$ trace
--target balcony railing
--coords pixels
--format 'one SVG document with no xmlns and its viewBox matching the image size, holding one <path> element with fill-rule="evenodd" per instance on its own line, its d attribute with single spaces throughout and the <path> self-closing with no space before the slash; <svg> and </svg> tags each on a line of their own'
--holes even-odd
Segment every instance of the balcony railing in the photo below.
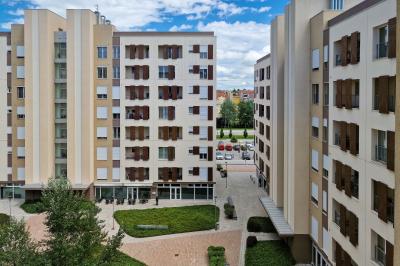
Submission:
<svg viewBox="0 0 400 266">
<path fill-rule="evenodd" d="M 377 59 L 387 57 L 388 55 L 388 43 L 386 42 L 382 42 L 384 43 L 378 43 L 376 46 L 376 57 Z"/>
<path fill-rule="evenodd" d="M 376 161 L 387 162 L 387 148 L 381 145 L 376 145 L 375 148 L 375 159 Z"/>
<path fill-rule="evenodd" d="M 384 266 L 385 264 L 386 255 L 384 250 L 381 248 L 377 246 L 375 246 L 375 261 L 380 265 Z"/>
</svg>

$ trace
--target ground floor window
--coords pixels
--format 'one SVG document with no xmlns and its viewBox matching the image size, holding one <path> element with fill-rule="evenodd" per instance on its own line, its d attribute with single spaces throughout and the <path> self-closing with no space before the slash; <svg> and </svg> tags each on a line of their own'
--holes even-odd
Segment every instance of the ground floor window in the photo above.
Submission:
<svg viewBox="0 0 400 266">
<path fill-rule="evenodd" d="M 9 196 L 16 199 L 23 198 L 25 198 L 25 192 L 22 186 L 8 185 L 10 186 L 1 187 L 0 190 L 0 197 L 1 199 L 5 198 L 9 198 Z"/>
<path fill-rule="evenodd" d="M 183 199 L 202 200 L 200 199 L 208 200 L 212 200 L 214 196 L 214 184 L 158 184 L 157 191 L 159 199 Z"/>
<path fill-rule="evenodd" d="M 96 187 L 95 190 L 95 196 L 97 200 L 102 199 L 109 199 L 113 198 L 120 199 L 149 199 L 151 195 L 151 188 L 149 187 L 122 187 L 124 186 L 116 187 L 110 187 L 102 186 L 100 187 Z"/>
<path fill-rule="evenodd" d="M 311 264 L 314 266 L 330 266 L 330 265 L 328 261 L 314 243 L 313 242 L 312 249 L 312 260 Z"/>
</svg>

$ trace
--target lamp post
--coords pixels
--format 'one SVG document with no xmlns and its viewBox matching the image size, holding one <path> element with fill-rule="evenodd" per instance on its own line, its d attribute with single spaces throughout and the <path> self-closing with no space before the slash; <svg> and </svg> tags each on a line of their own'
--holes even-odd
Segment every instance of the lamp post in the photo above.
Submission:
<svg viewBox="0 0 400 266">
<path fill-rule="evenodd" d="M 225 160 L 226 169 L 225 170 L 226 174 L 225 179 L 226 177 L 226 189 L 227 187 L 227 182 L 228 176 L 227 167 L 227 163 Z"/>
<path fill-rule="evenodd" d="M 217 207 L 217 196 L 214 197 L 215 201 L 214 216 L 215 226 L 215 230 L 219 229 L 218 228 L 218 221 L 216 215 L 217 217 L 216 213 Z"/>
<path fill-rule="evenodd" d="M 10 193 L 8 197 L 9 199 L 9 215 L 10 219 L 12 215 L 12 209 L 11 204 L 12 196 Z"/>
<path fill-rule="evenodd" d="M 112 230 L 114 230 L 114 222 L 115 224 L 114 219 L 114 197 L 112 197 L 113 201 L 112 210 L 112 223 L 113 221 L 112 226 Z"/>
</svg>

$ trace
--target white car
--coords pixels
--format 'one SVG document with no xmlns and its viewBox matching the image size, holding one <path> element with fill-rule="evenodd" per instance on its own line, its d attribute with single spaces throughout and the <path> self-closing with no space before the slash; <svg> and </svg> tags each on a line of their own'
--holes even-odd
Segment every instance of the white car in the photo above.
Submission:
<svg viewBox="0 0 400 266">
<path fill-rule="evenodd" d="M 247 142 L 246 146 L 248 150 L 253 151 L 254 150 L 254 146 L 252 144 L 248 143 Z"/>
<path fill-rule="evenodd" d="M 217 152 L 216 155 L 216 159 L 219 160 L 224 160 L 224 156 L 221 152 Z"/>
<path fill-rule="evenodd" d="M 232 160 L 234 158 L 233 154 L 227 153 L 225 155 L 225 160 Z"/>
</svg>

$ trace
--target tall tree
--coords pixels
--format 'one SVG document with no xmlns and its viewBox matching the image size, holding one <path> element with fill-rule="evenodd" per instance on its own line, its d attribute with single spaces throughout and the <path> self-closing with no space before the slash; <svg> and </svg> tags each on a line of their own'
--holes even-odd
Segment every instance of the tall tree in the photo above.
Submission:
<svg viewBox="0 0 400 266">
<path fill-rule="evenodd" d="M 251 101 L 240 101 L 240 102 L 238 105 L 238 116 L 239 124 L 244 127 L 247 128 L 247 127 L 252 125 L 253 117 L 253 102 Z"/>
<path fill-rule="evenodd" d="M 225 122 L 225 127 L 232 127 L 236 119 L 237 113 L 236 107 L 230 99 L 226 99 L 222 104 L 221 106 L 220 113 Z"/>
</svg>

